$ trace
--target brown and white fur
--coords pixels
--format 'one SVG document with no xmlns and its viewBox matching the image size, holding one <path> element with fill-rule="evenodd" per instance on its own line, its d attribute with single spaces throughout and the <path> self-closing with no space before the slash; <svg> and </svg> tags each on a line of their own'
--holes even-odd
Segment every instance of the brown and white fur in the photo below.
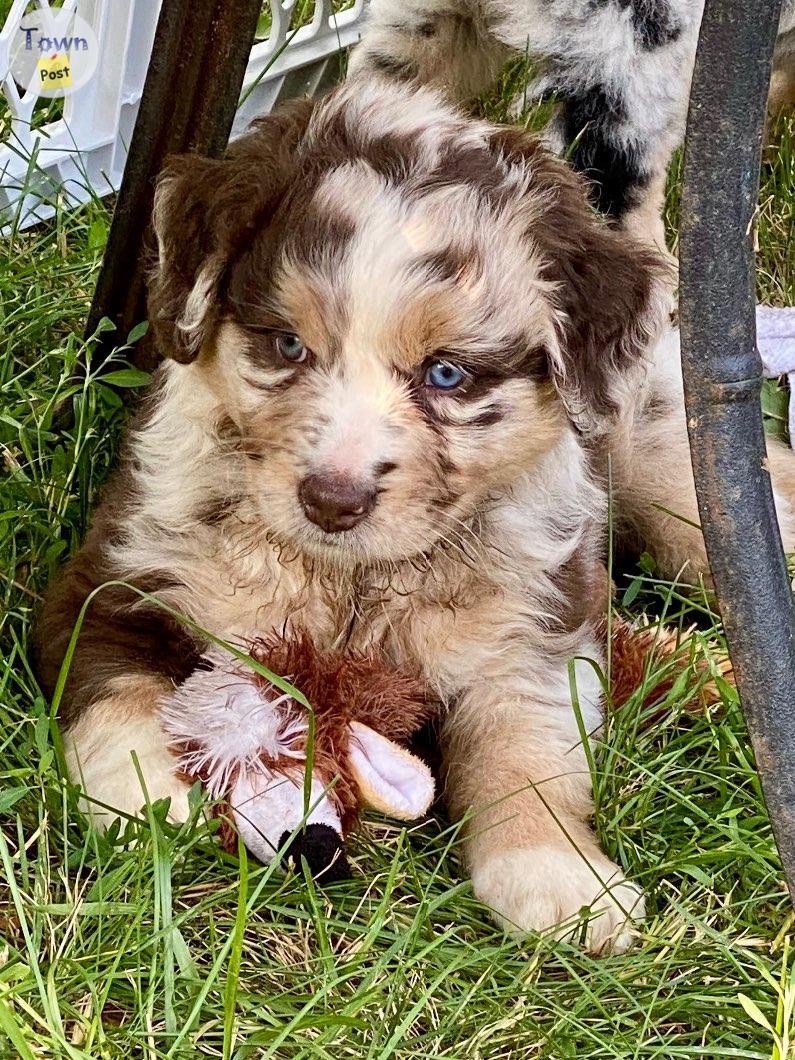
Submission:
<svg viewBox="0 0 795 1060">
<path fill-rule="evenodd" d="M 677 536 L 653 502 L 693 515 L 679 383 L 652 370 L 646 351 L 665 324 L 665 282 L 655 254 L 606 226 L 589 208 L 580 178 L 523 132 L 468 120 L 431 91 L 371 82 L 344 86 L 321 102 L 294 104 L 266 118 L 221 161 L 175 158 L 158 187 L 155 222 L 160 254 L 149 291 L 152 326 L 165 361 L 82 548 L 49 593 L 38 631 L 41 679 L 51 690 L 79 609 L 90 591 L 111 578 L 129 581 L 217 636 L 240 641 L 289 621 L 306 626 L 320 647 L 369 652 L 421 679 L 445 707 L 442 736 L 448 805 L 465 820 L 465 854 L 476 892 L 508 928 L 570 931 L 581 907 L 591 905 L 584 942 L 594 952 L 629 944 L 628 916 L 643 913 L 641 893 L 601 851 L 591 827 L 591 784 L 569 686 L 572 659 L 586 731 L 599 730 L 601 690 L 588 659 L 602 660 L 599 624 L 608 602 L 604 567 L 607 453 L 617 444 L 614 472 L 625 519 L 672 572 L 686 561 L 703 570 L 703 544 L 689 527 Z M 134 814 L 145 800 L 130 753 L 136 753 L 150 798 L 170 797 L 176 819 L 187 813 L 186 788 L 176 774 L 157 719 L 156 703 L 193 670 L 206 642 L 149 601 L 118 585 L 99 591 L 83 626 L 62 706 L 69 766 L 100 822 L 117 810 Z M 447 391 L 435 383 L 459 365 L 463 381 Z M 793 544 L 792 516 L 784 504 L 784 530 Z"/>
</svg>

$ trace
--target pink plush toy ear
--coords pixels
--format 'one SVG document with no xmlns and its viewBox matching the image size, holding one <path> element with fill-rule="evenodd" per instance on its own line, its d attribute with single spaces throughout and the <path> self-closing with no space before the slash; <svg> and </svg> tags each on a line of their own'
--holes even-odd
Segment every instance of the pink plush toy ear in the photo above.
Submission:
<svg viewBox="0 0 795 1060">
<path fill-rule="evenodd" d="M 401 820 L 414 820 L 427 812 L 434 797 L 434 781 L 429 768 L 419 759 L 405 749 L 358 722 L 352 722 L 349 760 L 362 802 L 366 807 Z"/>
</svg>

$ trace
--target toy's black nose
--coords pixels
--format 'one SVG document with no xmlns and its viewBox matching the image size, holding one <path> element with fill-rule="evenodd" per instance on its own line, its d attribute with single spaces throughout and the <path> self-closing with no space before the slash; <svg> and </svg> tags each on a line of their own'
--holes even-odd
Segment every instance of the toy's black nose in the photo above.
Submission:
<svg viewBox="0 0 795 1060">
<path fill-rule="evenodd" d="M 299 500 L 308 519 L 325 531 L 331 533 L 350 529 L 363 520 L 373 508 L 377 495 L 377 488 L 370 483 L 357 482 L 345 476 L 322 473 L 313 473 L 303 478 L 298 487 Z"/>
<path fill-rule="evenodd" d="M 299 868 L 302 856 L 306 861 L 313 879 L 322 884 L 332 883 L 351 878 L 351 871 L 345 855 L 342 837 L 329 825 L 313 823 L 295 835 L 282 854 L 284 862 L 293 861 Z M 290 833 L 285 830 L 278 843 L 280 849 L 288 842 Z"/>
</svg>

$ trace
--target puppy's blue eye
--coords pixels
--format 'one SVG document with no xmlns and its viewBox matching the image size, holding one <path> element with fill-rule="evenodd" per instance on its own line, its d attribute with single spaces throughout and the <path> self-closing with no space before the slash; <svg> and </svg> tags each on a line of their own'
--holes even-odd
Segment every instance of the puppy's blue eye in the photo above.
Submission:
<svg viewBox="0 0 795 1060">
<path fill-rule="evenodd" d="M 465 380 L 465 373 L 458 367 L 448 362 L 440 360 L 432 363 L 427 370 L 424 378 L 426 385 L 442 390 L 451 390 L 459 386 Z"/>
<path fill-rule="evenodd" d="M 279 353 L 284 359 L 294 363 L 300 363 L 306 360 L 308 355 L 308 351 L 297 335 L 290 333 L 280 333 L 276 339 L 276 346 Z"/>
</svg>

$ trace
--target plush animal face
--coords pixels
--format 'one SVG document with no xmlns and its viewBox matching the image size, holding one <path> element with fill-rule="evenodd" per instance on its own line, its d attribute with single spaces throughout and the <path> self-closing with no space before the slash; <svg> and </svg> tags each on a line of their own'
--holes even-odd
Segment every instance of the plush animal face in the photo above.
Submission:
<svg viewBox="0 0 795 1060">
<path fill-rule="evenodd" d="M 414 820 L 428 811 L 435 789 L 429 768 L 406 749 L 405 742 L 433 712 L 420 683 L 369 657 L 317 650 L 307 633 L 298 629 L 283 637 L 273 634 L 251 645 L 251 659 L 279 675 L 288 674 L 313 706 L 314 724 L 304 703 L 247 664 L 213 648 L 200 667 L 160 707 L 164 731 L 186 779 L 201 782 L 250 849 L 262 862 L 270 862 L 295 834 L 289 853 L 305 855 L 314 874 L 327 879 L 339 878 L 345 865 L 342 839 L 357 820 L 360 808 L 370 808 L 402 820 Z M 227 833 L 230 847 L 236 849 L 235 835 Z"/>
<path fill-rule="evenodd" d="M 471 517 L 492 497 L 507 493 L 571 430 L 593 435 L 617 404 L 660 314 L 653 258 L 595 219 L 578 178 L 525 134 L 466 120 L 431 93 L 394 85 L 350 83 L 321 102 L 297 104 L 264 120 L 221 161 L 176 159 L 160 183 L 155 211 L 160 260 L 151 285 L 150 313 L 162 351 L 203 374 L 216 395 L 223 432 L 246 458 L 246 486 L 272 539 L 345 563 L 399 560 L 427 551 L 438 541 L 461 541 Z"/>
</svg>

